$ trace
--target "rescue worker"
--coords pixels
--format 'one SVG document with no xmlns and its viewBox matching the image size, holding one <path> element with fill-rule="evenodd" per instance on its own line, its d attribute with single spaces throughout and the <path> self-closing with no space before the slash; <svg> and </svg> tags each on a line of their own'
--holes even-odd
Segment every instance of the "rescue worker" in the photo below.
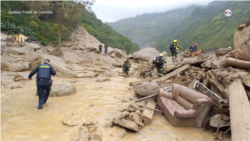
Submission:
<svg viewBox="0 0 250 141">
<path fill-rule="evenodd" d="M 197 50 L 197 48 L 198 44 L 196 42 L 195 45 L 190 47 L 189 50 L 190 48 L 190 53 L 198 51 Z"/>
<path fill-rule="evenodd" d="M 160 55 L 156 57 L 155 66 L 157 69 L 158 77 L 162 77 L 163 73 L 163 67 L 166 62 L 166 61 L 163 56 L 163 54 L 158 54 Z"/>
<path fill-rule="evenodd" d="M 43 108 L 43 104 L 45 104 L 46 103 L 50 93 L 50 91 L 52 84 L 51 75 L 56 75 L 56 72 L 50 64 L 50 60 L 49 59 L 45 59 L 44 62 L 44 64 L 42 64 L 35 68 L 28 76 L 29 80 L 32 80 L 32 76 L 36 73 L 37 73 L 37 90 L 39 98 L 38 106 L 38 110 L 41 110 Z"/>
<path fill-rule="evenodd" d="M 108 46 L 106 43 L 104 47 L 105 49 L 104 55 L 105 54 L 107 54 Z"/>
<path fill-rule="evenodd" d="M 131 68 L 131 64 L 129 60 L 130 59 L 124 59 L 123 69 L 123 73 L 127 74 L 126 75 L 126 77 L 128 77 L 129 71 L 130 66 Z"/>
<path fill-rule="evenodd" d="M 102 53 L 102 45 L 100 43 L 99 48 L 99 53 Z"/>
<path fill-rule="evenodd" d="M 172 61 L 175 62 L 177 58 L 178 51 L 179 47 L 177 40 L 174 40 L 172 44 L 170 44 L 170 49 L 172 57 Z"/>
</svg>

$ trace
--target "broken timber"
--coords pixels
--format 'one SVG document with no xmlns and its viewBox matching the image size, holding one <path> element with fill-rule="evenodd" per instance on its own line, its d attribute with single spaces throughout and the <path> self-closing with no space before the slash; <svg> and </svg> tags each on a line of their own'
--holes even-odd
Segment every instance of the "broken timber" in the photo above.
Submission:
<svg viewBox="0 0 250 141">
<path fill-rule="evenodd" d="M 249 102 L 246 93 L 242 84 L 240 81 L 234 81 L 228 88 L 229 99 L 230 111 L 230 118 L 231 126 L 232 140 L 234 141 L 238 140 L 239 141 L 245 141 L 249 140 L 250 134 L 250 111 Z"/>
<path fill-rule="evenodd" d="M 142 106 L 144 109 L 145 111 L 145 108 L 157 111 L 162 112 L 161 110 L 157 110 L 157 109 L 145 106 L 138 104 L 132 101 L 127 100 L 120 98 L 114 96 L 114 98 L 116 98 L 120 100 L 132 103 L 138 106 Z"/>
<path fill-rule="evenodd" d="M 151 122 L 153 117 L 154 111 L 149 109 L 154 109 L 156 105 L 155 101 L 148 101 L 146 107 L 148 108 L 144 110 L 142 114 L 142 118 L 144 122 L 145 125 L 149 125 Z"/>
<path fill-rule="evenodd" d="M 175 76 L 176 74 L 177 76 L 177 73 L 181 72 L 189 68 L 191 66 L 188 64 L 186 65 L 185 65 L 173 71 L 174 72 L 169 73 L 166 75 L 160 78 L 156 79 L 158 81 L 162 81 L 170 78 L 171 77 Z"/>
</svg>

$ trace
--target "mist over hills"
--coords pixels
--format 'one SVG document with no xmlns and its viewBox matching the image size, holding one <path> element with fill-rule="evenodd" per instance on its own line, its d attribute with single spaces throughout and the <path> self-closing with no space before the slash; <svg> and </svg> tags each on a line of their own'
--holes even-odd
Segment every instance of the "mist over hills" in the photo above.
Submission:
<svg viewBox="0 0 250 141">
<path fill-rule="evenodd" d="M 193 5 L 188 6 L 184 8 L 180 8 L 161 13 L 155 13 L 138 15 L 132 18 L 128 18 L 120 20 L 116 22 L 110 23 L 106 23 L 110 26 L 115 30 L 125 36 L 132 39 L 133 42 L 139 44 L 140 48 L 144 48 L 149 46 L 154 47 L 161 51 L 165 50 L 169 52 L 169 44 L 175 39 L 177 39 L 180 45 L 183 46 L 182 51 L 186 50 L 195 43 L 199 43 L 199 48 L 207 51 L 215 49 L 222 47 L 233 46 L 233 37 L 238 25 L 250 21 L 250 1 L 232 1 L 228 2 L 224 1 L 213 1 L 215 2 L 210 2 L 207 6 Z M 225 16 L 224 11 L 229 8 L 232 12 L 232 15 L 229 17 Z"/>
</svg>

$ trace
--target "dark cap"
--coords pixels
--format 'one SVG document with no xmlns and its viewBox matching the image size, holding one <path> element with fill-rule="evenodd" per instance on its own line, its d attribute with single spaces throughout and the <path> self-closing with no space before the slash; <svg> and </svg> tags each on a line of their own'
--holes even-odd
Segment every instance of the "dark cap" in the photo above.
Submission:
<svg viewBox="0 0 250 141">
<path fill-rule="evenodd" d="M 48 59 L 43 60 L 46 61 L 50 62 L 50 60 Z"/>
</svg>

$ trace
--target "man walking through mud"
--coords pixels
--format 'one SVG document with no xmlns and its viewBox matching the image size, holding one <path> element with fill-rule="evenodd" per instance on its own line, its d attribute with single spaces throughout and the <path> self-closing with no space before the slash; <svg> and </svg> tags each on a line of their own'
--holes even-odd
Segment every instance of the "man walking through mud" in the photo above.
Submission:
<svg viewBox="0 0 250 141">
<path fill-rule="evenodd" d="M 35 68 L 28 76 L 29 80 L 32 80 L 32 76 L 36 73 L 37 73 L 37 90 L 39 98 L 38 110 L 41 110 L 43 108 L 43 104 L 45 104 L 46 103 L 50 93 L 50 91 L 52 84 L 51 75 L 56 75 L 56 72 L 50 64 L 50 60 L 49 59 L 45 59 L 44 62 L 44 64 L 42 64 Z"/>
</svg>

